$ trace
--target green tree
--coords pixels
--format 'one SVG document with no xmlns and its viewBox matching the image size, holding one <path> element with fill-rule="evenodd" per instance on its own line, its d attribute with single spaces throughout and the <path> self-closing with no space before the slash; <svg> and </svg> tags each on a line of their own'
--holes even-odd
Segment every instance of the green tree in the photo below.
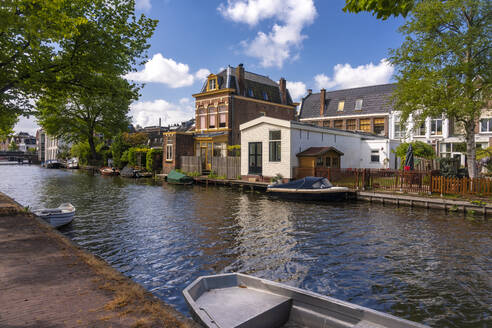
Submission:
<svg viewBox="0 0 492 328">
<path fill-rule="evenodd" d="M 17 144 L 16 144 L 14 139 L 12 139 L 10 145 L 9 143 L 8 150 L 11 151 L 15 151 L 19 150 L 19 148 Z"/>
<path fill-rule="evenodd" d="M 146 51 L 150 45 L 146 42 L 152 34 L 157 22 L 143 16 L 135 16 L 135 0 L 105 0 L 3 0 L 0 9 L 0 92 L 0 134 L 5 134 L 13 127 L 19 115 L 33 114 L 33 100 L 52 90 L 69 90 L 75 86 L 93 90 L 94 86 L 87 82 L 87 75 L 97 74 L 109 77 L 123 76 L 134 69 L 135 64 L 140 64 L 146 57 Z"/>
<path fill-rule="evenodd" d="M 92 159 L 96 160 L 98 156 L 96 148 L 98 141 L 98 135 L 107 138 L 111 138 L 127 128 L 129 121 L 128 115 L 130 102 L 137 98 L 136 90 L 132 89 L 128 82 L 121 78 L 109 80 L 104 76 L 95 75 L 92 80 L 94 84 L 94 90 L 88 90 L 84 88 L 72 88 L 72 93 L 68 94 L 62 91 L 49 93 L 40 98 L 37 104 L 38 111 L 37 115 L 39 124 L 45 129 L 47 133 L 73 142 L 87 141 Z"/>
<path fill-rule="evenodd" d="M 412 10 L 412 15 L 400 29 L 406 38 L 401 47 L 391 51 L 390 61 L 396 66 L 397 87 L 394 93 L 395 109 L 402 112 L 402 121 L 406 121 L 412 116 L 417 123 L 426 117 L 439 117 L 443 115 L 463 126 L 467 150 L 469 177 L 477 177 L 475 134 L 475 127 L 482 110 L 487 104 L 491 97 L 490 85 L 492 68 L 491 63 L 491 31 L 492 25 L 491 2 L 486 0 L 428 0 L 416 3 Z"/>
<path fill-rule="evenodd" d="M 419 0 L 346 0 L 346 6 L 342 9 L 346 12 L 358 13 L 362 11 L 370 12 L 374 15 L 379 19 L 387 20 L 386 19 L 392 16 L 400 16 L 406 17 L 408 13 L 412 10 L 415 4 Z"/>
<path fill-rule="evenodd" d="M 395 153 L 401 160 L 402 166 L 405 161 L 406 154 L 409 146 L 411 143 L 413 153 L 415 157 L 427 159 L 431 159 L 435 158 L 435 154 L 434 150 L 432 146 L 426 143 L 419 141 L 415 141 L 410 143 L 402 143 L 395 148 Z"/>
<path fill-rule="evenodd" d="M 149 139 L 147 134 L 143 132 L 138 132 L 134 133 L 124 133 L 123 135 L 124 141 L 132 147 L 143 147 L 147 145 Z"/>
<path fill-rule="evenodd" d="M 119 133 L 113 140 L 113 141 L 110 148 L 112 155 L 113 160 L 116 167 L 121 168 L 128 162 L 127 157 L 126 159 L 122 158 L 124 153 L 129 149 L 130 145 L 126 143 L 124 138 L 123 137 L 122 133 Z"/>
</svg>

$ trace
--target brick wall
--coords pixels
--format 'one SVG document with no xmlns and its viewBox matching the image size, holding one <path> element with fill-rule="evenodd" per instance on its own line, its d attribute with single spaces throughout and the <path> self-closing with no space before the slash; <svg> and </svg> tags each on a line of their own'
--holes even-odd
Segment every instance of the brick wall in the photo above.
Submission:
<svg viewBox="0 0 492 328">
<path fill-rule="evenodd" d="M 172 169 L 180 168 L 180 156 L 194 156 L 194 142 L 193 135 L 187 134 L 174 134 L 172 135 L 164 135 L 163 140 L 163 173 L 165 174 L 169 173 Z M 168 140 L 170 140 L 173 147 L 173 153 L 172 160 L 168 161 L 166 159 Z"/>
<path fill-rule="evenodd" d="M 232 145 L 240 144 L 240 134 L 239 125 L 247 122 L 264 115 L 270 117 L 286 120 L 295 120 L 295 108 L 287 108 L 279 106 L 273 103 L 272 104 L 262 103 L 234 97 L 233 102 L 233 112 L 231 116 L 232 128 L 229 138 L 229 144 Z"/>
</svg>

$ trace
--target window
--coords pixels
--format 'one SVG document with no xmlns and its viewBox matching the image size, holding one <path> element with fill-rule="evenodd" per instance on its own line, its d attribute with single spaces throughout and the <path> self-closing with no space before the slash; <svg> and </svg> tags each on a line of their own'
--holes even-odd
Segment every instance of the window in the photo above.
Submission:
<svg viewBox="0 0 492 328">
<path fill-rule="evenodd" d="M 219 106 L 219 128 L 222 128 L 227 127 L 227 107 L 225 106 Z"/>
<path fill-rule="evenodd" d="M 172 161 L 173 159 L 173 140 L 169 138 L 167 139 L 166 152 L 166 161 Z"/>
<path fill-rule="evenodd" d="M 354 119 L 350 119 L 346 121 L 346 129 L 349 130 L 356 130 L 356 120 Z"/>
<path fill-rule="evenodd" d="M 216 119 L 217 115 L 215 109 L 216 108 L 210 107 L 212 108 L 208 108 L 209 118 L 209 128 L 216 128 Z"/>
<path fill-rule="evenodd" d="M 208 80 L 208 91 L 215 90 L 217 87 L 217 81 L 216 77 L 213 77 Z"/>
<path fill-rule="evenodd" d="M 336 110 L 340 111 L 343 111 L 344 109 L 344 105 L 345 101 L 339 101 L 338 105 L 338 109 Z"/>
<path fill-rule="evenodd" d="M 323 166 L 323 157 L 318 157 L 316 160 L 316 166 L 321 166 L 319 167 Z"/>
<path fill-rule="evenodd" d="M 379 152 L 379 150 L 371 150 L 371 162 L 375 162 L 379 163 L 380 159 Z"/>
<path fill-rule="evenodd" d="M 385 127 L 385 119 L 383 118 L 375 118 L 374 121 L 374 133 L 378 135 L 384 135 L 385 130 L 384 125 Z"/>
<path fill-rule="evenodd" d="M 206 116 L 201 116 L 200 119 L 200 129 L 206 129 Z"/>
<path fill-rule="evenodd" d="M 331 168 L 332 164 L 331 157 L 325 157 L 325 166 L 329 168 L 330 166 Z"/>
<path fill-rule="evenodd" d="M 227 147 L 225 143 L 214 143 L 213 146 L 213 156 L 216 157 L 226 157 L 227 155 Z"/>
<path fill-rule="evenodd" d="M 423 122 L 418 126 L 417 127 L 415 131 L 418 136 L 424 136 L 426 132 L 426 130 L 425 121 Z"/>
<path fill-rule="evenodd" d="M 269 100 L 268 95 L 264 90 L 263 92 L 263 99 L 267 101 Z"/>
<path fill-rule="evenodd" d="M 360 122 L 360 130 L 364 131 L 365 132 L 371 132 L 371 124 L 370 119 L 361 119 Z"/>
<path fill-rule="evenodd" d="M 343 127 L 343 120 L 335 120 L 334 123 L 334 127 L 338 129 L 342 129 Z"/>
<path fill-rule="evenodd" d="M 488 118 L 484 119 L 481 119 L 480 122 L 480 132 L 492 132 L 492 118 Z"/>
<path fill-rule="evenodd" d="M 323 121 L 323 126 L 326 127 L 330 127 L 330 121 Z"/>
<path fill-rule="evenodd" d="M 432 119 L 431 122 L 431 135 L 442 135 L 442 119 Z"/>
<path fill-rule="evenodd" d="M 279 130 L 275 131 L 270 131 L 269 134 L 269 161 L 272 162 L 277 162 L 281 161 L 281 132 L 282 131 Z"/>
<path fill-rule="evenodd" d="M 399 139 L 402 138 L 401 128 L 400 123 L 399 121 L 395 121 L 394 124 L 394 137 L 395 139 Z"/>
<path fill-rule="evenodd" d="M 362 108 L 363 99 L 357 99 L 355 103 L 355 110 L 356 110 L 360 111 Z"/>
<path fill-rule="evenodd" d="M 250 88 L 249 87 L 248 92 L 249 97 L 254 97 L 254 93 L 252 88 Z"/>
</svg>

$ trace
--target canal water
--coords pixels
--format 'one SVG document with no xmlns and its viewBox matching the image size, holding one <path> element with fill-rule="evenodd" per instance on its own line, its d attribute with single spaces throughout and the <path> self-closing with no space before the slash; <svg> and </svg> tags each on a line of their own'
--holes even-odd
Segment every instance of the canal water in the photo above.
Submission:
<svg viewBox="0 0 492 328">
<path fill-rule="evenodd" d="M 287 202 L 269 198 L 265 193 L 236 191 L 226 187 L 176 186 L 145 180 L 129 180 L 117 177 L 90 176 L 84 172 L 42 169 L 36 166 L 1 166 L 0 171 L 0 190 L 27 207 L 55 207 L 64 202 L 72 202 L 77 208 L 75 220 L 60 231 L 84 248 L 97 255 L 165 301 L 186 314 L 187 310 L 181 294 L 182 289 L 200 275 L 237 271 L 288 284 L 437 327 L 492 327 L 492 221 L 475 217 L 435 210 L 377 205 L 364 202 L 330 204 Z"/>
</svg>

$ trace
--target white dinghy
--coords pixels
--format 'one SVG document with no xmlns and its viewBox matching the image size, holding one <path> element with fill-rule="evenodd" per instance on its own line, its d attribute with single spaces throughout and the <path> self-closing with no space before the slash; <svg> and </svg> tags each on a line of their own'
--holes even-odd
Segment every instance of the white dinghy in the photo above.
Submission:
<svg viewBox="0 0 492 328">
<path fill-rule="evenodd" d="M 204 326 L 210 328 L 243 328 L 312 327 L 327 328 L 331 327 L 342 328 L 423 328 L 427 326 L 406 320 L 367 308 L 297 288 L 242 274 L 234 273 L 200 277 L 187 287 L 183 292 L 186 301 L 193 317 Z"/>
<path fill-rule="evenodd" d="M 40 217 L 46 221 L 52 226 L 56 228 L 70 223 L 73 219 L 75 212 L 75 208 L 72 204 L 68 203 L 63 203 L 57 208 L 49 208 L 41 209 L 34 211 L 34 215 L 35 214 Z"/>
</svg>

